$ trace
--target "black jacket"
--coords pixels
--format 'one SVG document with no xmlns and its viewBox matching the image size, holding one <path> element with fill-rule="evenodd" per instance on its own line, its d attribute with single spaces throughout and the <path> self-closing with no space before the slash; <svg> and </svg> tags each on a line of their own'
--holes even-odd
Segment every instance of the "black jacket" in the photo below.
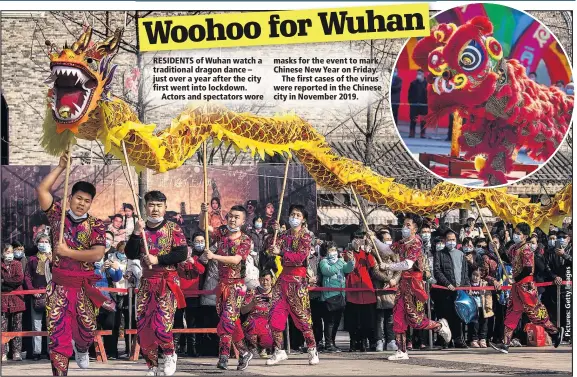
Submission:
<svg viewBox="0 0 577 377">
<path fill-rule="evenodd" d="M 395 76 L 392 80 L 391 87 L 391 104 L 394 105 L 400 105 L 401 100 L 402 80 L 399 76 Z"/>
<path fill-rule="evenodd" d="M 545 252 L 545 261 L 552 274 L 553 279 L 558 276 L 565 280 L 567 269 L 572 267 L 572 246 L 570 243 L 565 249 L 565 255 L 561 256 L 556 255 L 554 247 L 548 248 Z"/>
<path fill-rule="evenodd" d="M 424 79 L 421 83 L 419 80 L 413 80 L 410 84 L 408 95 L 408 100 L 411 105 L 422 104 L 427 104 L 427 83 Z"/>
<path fill-rule="evenodd" d="M 450 285 L 457 287 L 454 268 L 452 259 L 448 249 L 446 248 L 434 254 L 434 275 L 439 285 L 447 287 Z M 463 253 L 462 260 L 461 282 L 460 286 L 470 286 L 470 281 L 468 271 L 469 267 L 464 255 Z"/>
</svg>

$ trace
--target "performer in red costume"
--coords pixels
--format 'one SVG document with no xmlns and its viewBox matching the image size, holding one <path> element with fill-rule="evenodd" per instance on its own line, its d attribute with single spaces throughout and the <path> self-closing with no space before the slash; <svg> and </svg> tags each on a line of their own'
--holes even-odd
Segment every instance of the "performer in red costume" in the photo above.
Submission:
<svg viewBox="0 0 577 377">
<path fill-rule="evenodd" d="M 55 201 L 51 191 L 57 179 L 66 170 L 67 158 L 65 154 L 60 158 L 59 165 L 46 176 L 37 188 L 40 207 L 47 215 L 52 230 L 54 254 L 51 282 L 47 285 L 46 304 L 49 355 L 51 360 L 53 376 L 67 375 L 69 360 L 74 350 L 76 362 L 81 369 L 89 368 L 89 359 L 88 350 L 94 339 L 94 335 L 97 328 L 96 319 L 100 307 L 106 302 L 106 307 L 112 308 L 113 304 L 93 286 L 101 278 L 94 273 L 94 263 L 101 260 L 105 253 L 105 227 L 102 221 L 88 214 L 96 191 L 95 187 L 89 182 L 77 182 L 72 188 L 69 200 L 70 205 L 65 218 L 63 243 L 59 243 L 61 215 L 66 209 L 61 207 L 61 203 Z"/>
<path fill-rule="evenodd" d="M 446 320 L 442 319 L 438 322 L 430 320 L 425 314 L 425 308 L 428 296 L 424 288 L 423 273 L 424 267 L 423 263 L 428 260 L 422 256 L 422 241 L 416 234 L 418 226 L 412 217 L 408 217 L 404 220 L 402 232 L 402 240 L 394 243 L 390 248 L 377 240 L 373 233 L 369 235 L 374 238 L 379 251 L 389 254 L 395 253 L 399 255 L 400 262 L 389 264 L 382 263 L 380 269 L 394 271 L 402 271 L 401 280 L 397 289 L 393 311 L 393 328 L 398 349 L 394 355 L 390 356 L 387 360 L 404 360 L 409 359 L 406 346 L 406 331 L 409 326 L 415 329 L 432 330 L 439 333 L 448 344 L 451 339 L 451 332 Z"/>
<path fill-rule="evenodd" d="M 260 286 L 248 291 L 242 308 L 241 309 L 242 314 L 249 313 L 242 326 L 251 352 L 256 355 L 260 346 L 264 351 L 273 347 L 272 333 L 268 321 L 269 313 L 271 308 L 272 300 L 272 271 L 268 270 L 261 273 L 260 282 Z"/>
<path fill-rule="evenodd" d="M 513 283 L 510 295 L 508 299 L 505 320 L 505 331 L 503 343 L 499 344 L 490 343 L 491 347 L 496 350 L 503 353 L 508 353 L 509 346 L 511 341 L 512 335 L 523 313 L 525 313 L 531 322 L 536 325 L 542 326 L 551 337 L 554 347 L 557 348 L 562 341 L 564 330 L 562 327 L 558 328 L 550 321 L 547 310 L 539 300 L 538 296 L 538 292 L 534 284 L 533 277 L 535 268 L 534 253 L 531 249 L 529 243 L 531 230 L 528 224 L 524 223 L 519 223 L 514 230 L 513 239 L 515 244 L 511 246 L 507 252 L 509 258 L 512 262 L 513 272 Z"/>
<path fill-rule="evenodd" d="M 207 259 L 218 261 L 219 283 L 217 287 L 217 298 L 216 309 L 220 319 L 217 329 L 217 333 L 220 337 L 218 369 L 228 370 L 228 359 L 232 342 L 240 353 L 237 370 L 245 370 L 253 356 L 246 347 L 240 319 L 240 310 L 246 294 L 245 275 L 245 264 L 251 248 L 251 238 L 240 230 L 246 220 L 247 212 L 243 206 L 238 205 L 232 207 L 227 216 L 227 225 L 214 229 L 209 226 L 211 244 L 216 243 L 218 247 L 217 253 L 206 251 Z M 208 204 L 201 204 L 201 219 L 207 216 Z M 199 225 L 200 229 L 204 231 L 205 227 L 204 221 L 200 220 Z"/>
<path fill-rule="evenodd" d="M 275 244 L 268 247 L 269 254 L 282 256 L 282 272 L 273 288 L 273 305 L 270 312 L 269 321 L 273 336 L 275 350 L 273 356 L 267 360 L 266 365 L 274 365 L 288 357 L 283 349 L 283 336 L 289 312 L 298 330 L 302 332 L 308 348 L 309 360 L 310 365 L 318 364 L 319 360 L 312 325 L 310 303 L 308 288 L 306 262 L 311 249 L 311 236 L 304 224 L 309 216 L 303 205 L 292 205 L 289 209 L 290 216 L 289 221 L 291 229 L 279 235 Z M 277 231 L 281 230 L 279 224 L 275 222 L 274 226 Z"/>
<path fill-rule="evenodd" d="M 158 348 L 162 349 L 164 357 L 164 375 L 170 376 L 176 372 L 177 355 L 175 351 L 172 330 L 176 309 L 186 307 L 185 298 L 180 288 L 180 281 L 177 269 L 178 264 L 186 260 L 188 252 L 185 235 L 179 225 L 165 219 L 167 197 L 159 191 L 150 191 L 145 196 L 147 220 L 139 219 L 125 248 L 125 253 L 128 259 L 142 259 L 143 272 L 136 301 L 137 337 L 149 370 L 147 376 L 162 375 L 158 369 Z M 145 254 L 143 239 L 145 235 L 150 254 Z"/>
</svg>

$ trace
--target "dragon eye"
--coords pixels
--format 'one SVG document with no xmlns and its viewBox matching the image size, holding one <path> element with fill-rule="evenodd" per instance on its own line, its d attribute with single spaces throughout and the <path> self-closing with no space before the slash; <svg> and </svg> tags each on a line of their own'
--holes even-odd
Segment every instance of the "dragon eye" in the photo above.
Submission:
<svg viewBox="0 0 577 377">
<path fill-rule="evenodd" d="M 478 68 L 485 60 L 485 53 L 482 45 L 475 40 L 471 40 L 465 48 L 461 52 L 459 56 L 459 64 L 462 69 L 466 71 L 472 71 Z"/>
<path fill-rule="evenodd" d="M 85 59 L 86 63 L 88 64 L 89 68 L 95 71 L 98 69 L 99 61 L 95 59 L 89 57 Z"/>
</svg>

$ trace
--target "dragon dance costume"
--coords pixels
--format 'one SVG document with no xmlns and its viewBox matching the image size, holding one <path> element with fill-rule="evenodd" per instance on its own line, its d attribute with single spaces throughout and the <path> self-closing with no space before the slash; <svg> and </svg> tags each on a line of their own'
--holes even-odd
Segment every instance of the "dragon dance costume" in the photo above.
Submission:
<svg viewBox="0 0 577 377">
<path fill-rule="evenodd" d="M 231 345 L 233 343 L 241 355 L 246 353 L 247 349 L 244 340 L 244 336 L 240 319 L 240 311 L 246 292 L 246 287 L 244 281 L 246 259 L 250 253 L 251 243 L 250 237 L 243 233 L 236 239 L 232 241 L 229 237 L 231 234 L 226 227 L 221 227 L 213 230 L 211 234 L 211 243 L 218 243 L 218 248 L 216 254 L 222 256 L 234 256 L 238 255 L 242 257 L 241 263 L 235 265 L 218 262 L 219 280 L 216 297 L 216 309 L 220 319 L 217 328 L 217 333 L 220 338 L 219 349 L 219 356 L 229 358 Z"/>
<path fill-rule="evenodd" d="M 179 225 L 170 221 L 165 220 L 156 228 L 146 227 L 144 231 L 149 249 L 149 254 L 158 257 L 158 264 L 149 269 L 146 263 L 142 260 L 143 272 L 136 300 L 137 337 L 144 357 L 149 368 L 158 367 L 158 347 L 162 349 L 165 358 L 173 355 L 175 350 L 172 331 L 174 316 L 177 308 L 184 308 L 186 304 L 184 296 L 180 288 L 180 283 L 177 268 L 177 264 L 186 260 L 188 251 L 185 235 Z M 132 234 L 126 246 L 125 251 L 127 258 L 137 259 L 144 255 L 144 249 L 142 235 Z"/>
<path fill-rule="evenodd" d="M 282 260 L 282 272 L 272 290 L 272 298 L 273 302 L 269 317 L 269 321 L 273 336 L 274 347 L 279 350 L 283 349 L 283 335 L 289 314 L 290 314 L 298 330 L 302 332 L 308 349 L 317 348 L 312 328 L 311 309 L 308 288 L 306 262 L 311 248 L 311 236 L 305 228 L 301 228 L 296 234 L 290 230 L 278 236 L 277 242 Z M 269 247 L 269 254 L 273 254 Z"/>
<path fill-rule="evenodd" d="M 97 325 L 96 320 L 99 309 L 107 299 L 93 285 L 101 278 L 94 273 L 94 264 L 89 262 L 80 262 L 67 257 L 61 257 L 55 254 L 53 262 L 52 279 L 48 285 L 46 295 L 47 299 L 46 304 L 48 338 L 48 348 L 52 365 L 53 376 L 67 375 L 69 360 L 73 353 L 72 340 L 78 353 L 87 353 L 93 341 Z M 74 250 L 88 250 L 95 246 L 105 246 L 105 227 L 102 221 L 89 215 L 75 221 L 68 212 L 65 217 L 64 232 L 64 241 L 68 247 Z M 60 202 L 54 202 L 46 212 L 53 234 L 53 244 L 58 245 L 62 210 Z"/>
</svg>

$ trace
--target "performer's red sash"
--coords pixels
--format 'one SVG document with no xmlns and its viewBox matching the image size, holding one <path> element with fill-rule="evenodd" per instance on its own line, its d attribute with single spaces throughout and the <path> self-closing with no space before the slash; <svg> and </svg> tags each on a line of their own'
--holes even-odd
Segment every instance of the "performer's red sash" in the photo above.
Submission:
<svg viewBox="0 0 577 377">
<path fill-rule="evenodd" d="M 531 283 L 534 281 L 532 276 L 530 275 L 517 282 L 514 282 L 512 287 L 514 291 L 518 296 L 520 300 L 513 299 L 513 306 L 518 310 L 523 310 L 523 304 L 531 306 L 537 305 L 538 301 L 538 295 L 536 289 L 532 284 L 532 290 L 528 291 L 524 289 L 523 284 Z"/>
<path fill-rule="evenodd" d="M 160 285 L 156 286 L 160 289 L 160 296 L 165 294 L 166 285 L 170 289 L 175 296 L 177 303 L 177 307 L 180 309 L 186 307 L 186 301 L 183 293 L 180 288 L 179 284 L 177 283 L 178 279 L 178 275 L 177 271 L 160 271 L 152 269 L 144 269 L 143 274 L 143 279 L 161 279 Z"/>
<path fill-rule="evenodd" d="M 62 270 L 59 268 L 54 268 L 52 272 L 52 280 L 54 283 L 64 287 L 77 289 L 84 288 L 86 294 L 96 307 L 100 308 L 104 302 L 105 302 L 109 299 L 101 293 L 94 285 L 102 278 L 92 271 L 78 271 Z"/>
<path fill-rule="evenodd" d="M 428 300 L 428 295 L 424 287 L 422 276 L 422 272 L 418 271 L 403 271 L 401 276 L 402 278 L 402 283 L 407 284 L 406 288 L 410 289 L 416 298 L 420 301 L 424 302 Z"/>
</svg>

